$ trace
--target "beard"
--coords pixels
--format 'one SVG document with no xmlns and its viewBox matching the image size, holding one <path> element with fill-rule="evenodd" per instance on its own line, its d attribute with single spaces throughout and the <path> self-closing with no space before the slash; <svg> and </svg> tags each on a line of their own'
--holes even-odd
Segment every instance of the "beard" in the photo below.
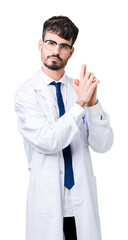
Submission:
<svg viewBox="0 0 128 240">
<path fill-rule="evenodd" d="M 46 59 L 46 61 L 44 61 L 44 65 L 49 69 L 54 71 L 55 70 L 59 70 L 65 67 L 68 61 L 68 59 L 64 60 L 63 60 L 58 56 L 60 55 L 51 55 L 53 56 L 48 56 L 47 59 L 50 57 L 55 57 L 59 59 L 61 61 L 57 62 L 59 61 L 54 61 L 54 60 L 50 63 L 49 64 Z"/>
<path fill-rule="evenodd" d="M 50 64 L 44 63 L 45 66 L 51 70 L 58 70 L 64 68 L 66 64 L 62 63 L 58 65 L 56 62 L 57 61 L 52 61 L 52 63 Z"/>
</svg>

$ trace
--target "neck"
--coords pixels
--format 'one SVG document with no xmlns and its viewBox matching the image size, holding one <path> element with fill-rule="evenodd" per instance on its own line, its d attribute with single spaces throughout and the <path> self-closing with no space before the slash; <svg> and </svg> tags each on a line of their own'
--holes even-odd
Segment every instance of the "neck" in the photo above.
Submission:
<svg viewBox="0 0 128 240">
<path fill-rule="evenodd" d="M 64 74 L 64 68 L 57 70 L 52 70 L 48 68 L 43 64 L 42 69 L 43 72 L 51 78 L 56 81 L 59 81 L 62 77 Z"/>
</svg>

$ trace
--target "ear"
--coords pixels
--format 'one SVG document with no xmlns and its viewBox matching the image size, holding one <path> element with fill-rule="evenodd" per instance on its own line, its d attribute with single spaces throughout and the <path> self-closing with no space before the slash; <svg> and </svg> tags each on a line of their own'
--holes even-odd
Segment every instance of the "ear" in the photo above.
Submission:
<svg viewBox="0 0 128 240">
<path fill-rule="evenodd" d="M 43 44 L 43 43 L 42 39 L 41 38 L 38 42 L 38 49 L 40 52 Z"/>
<path fill-rule="evenodd" d="M 74 52 L 74 46 L 71 50 L 71 52 L 69 58 L 71 58 L 71 57 Z"/>
</svg>

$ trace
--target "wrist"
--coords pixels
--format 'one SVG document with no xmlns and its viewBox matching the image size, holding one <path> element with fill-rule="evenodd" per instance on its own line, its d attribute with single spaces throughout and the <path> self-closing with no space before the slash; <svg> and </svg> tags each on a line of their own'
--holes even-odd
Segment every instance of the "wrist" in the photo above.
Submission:
<svg viewBox="0 0 128 240">
<path fill-rule="evenodd" d="M 76 103 L 80 106 L 84 108 L 87 103 L 88 102 L 86 102 L 83 100 L 81 100 L 77 99 Z"/>
<path fill-rule="evenodd" d="M 87 107 L 91 107 L 97 104 L 98 102 L 98 100 L 95 101 L 86 103 L 88 104 L 86 104 Z"/>
</svg>

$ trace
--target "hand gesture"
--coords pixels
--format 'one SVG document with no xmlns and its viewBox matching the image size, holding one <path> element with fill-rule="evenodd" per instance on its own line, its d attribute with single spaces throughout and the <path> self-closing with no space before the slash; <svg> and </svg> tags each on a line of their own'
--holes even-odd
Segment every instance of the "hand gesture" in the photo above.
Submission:
<svg viewBox="0 0 128 240">
<path fill-rule="evenodd" d="M 87 103 L 87 106 L 91 106 L 96 104 L 97 102 L 96 98 L 97 86 L 99 82 L 99 80 L 97 80 L 93 73 L 89 72 L 86 72 L 86 66 L 84 63 L 81 68 L 80 79 L 81 80 L 75 79 L 73 81 L 73 86 L 75 90 L 78 95 L 78 97 L 77 101 L 81 101 L 81 100 Z"/>
</svg>

